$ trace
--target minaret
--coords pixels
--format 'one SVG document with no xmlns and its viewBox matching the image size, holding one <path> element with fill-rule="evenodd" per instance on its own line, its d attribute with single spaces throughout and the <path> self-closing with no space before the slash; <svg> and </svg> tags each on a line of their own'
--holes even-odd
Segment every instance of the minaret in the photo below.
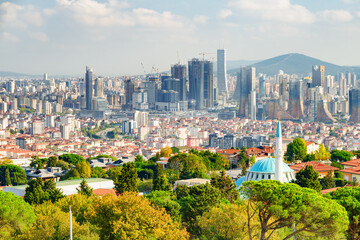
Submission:
<svg viewBox="0 0 360 240">
<path fill-rule="evenodd" d="M 277 127 L 276 138 L 275 157 L 275 180 L 277 180 L 283 183 L 283 168 L 282 168 L 284 152 L 282 149 L 282 137 L 281 124 L 279 120 Z"/>
</svg>

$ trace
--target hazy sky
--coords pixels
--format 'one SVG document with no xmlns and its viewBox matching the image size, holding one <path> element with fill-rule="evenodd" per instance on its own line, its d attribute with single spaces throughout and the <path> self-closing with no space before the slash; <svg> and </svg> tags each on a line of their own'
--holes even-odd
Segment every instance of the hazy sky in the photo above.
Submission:
<svg viewBox="0 0 360 240">
<path fill-rule="evenodd" d="M 49 74 L 84 75 L 86 65 L 91 66 L 97 75 L 127 75 L 143 73 L 141 61 L 149 73 L 153 66 L 164 72 L 180 59 L 182 63 L 194 57 L 200 57 L 199 52 L 215 53 L 217 48 L 226 47 L 228 60 L 249 60 L 264 59 L 292 52 L 301 53 L 340 65 L 360 65 L 360 0 L 193 0 L 133 0 L 129 1 L 111 0 L 21 0 L 5 1 L 0 0 L 0 71 L 11 71 L 32 74 L 41 74 L 45 71 Z M 217 55 L 207 54 L 209 59 Z"/>
</svg>

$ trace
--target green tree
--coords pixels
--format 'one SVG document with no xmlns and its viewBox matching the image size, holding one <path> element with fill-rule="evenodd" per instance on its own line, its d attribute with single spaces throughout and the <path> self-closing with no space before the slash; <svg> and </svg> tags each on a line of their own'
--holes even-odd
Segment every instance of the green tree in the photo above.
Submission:
<svg viewBox="0 0 360 240">
<path fill-rule="evenodd" d="M 24 200 L 29 203 L 32 204 L 40 204 L 50 199 L 48 193 L 43 190 L 44 185 L 42 179 L 40 178 L 36 178 L 38 179 L 32 179 L 29 181 L 29 185 L 25 190 Z"/>
<path fill-rule="evenodd" d="M 305 168 L 300 170 L 296 175 L 295 183 L 302 187 L 304 187 L 316 190 L 316 191 L 320 191 L 322 188 L 318 178 L 319 178 L 319 174 L 314 170 L 313 166 L 309 165 L 308 164 Z"/>
<path fill-rule="evenodd" d="M 62 170 L 67 170 L 71 168 L 70 164 L 64 161 L 60 160 L 58 161 L 57 162 L 56 167 L 61 167 Z"/>
<path fill-rule="evenodd" d="M 223 198 L 227 199 L 228 201 L 232 203 L 239 199 L 239 193 L 237 189 L 235 184 L 230 177 L 226 176 L 226 174 L 224 170 L 222 171 L 221 171 L 219 175 L 217 175 L 211 179 L 211 185 L 219 189 Z"/>
<path fill-rule="evenodd" d="M 114 181 L 115 182 L 117 182 L 119 177 L 121 174 L 122 168 L 119 166 L 116 167 L 108 169 L 107 173 L 110 179 Z"/>
<path fill-rule="evenodd" d="M 170 147 L 166 146 L 166 147 L 160 149 L 160 157 L 170 157 L 170 156 L 172 153 L 172 149 Z"/>
<path fill-rule="evenodd" d="M 57 165 L 57 157 L 55 156 L 51 156 L 50 158 L 49 156 L 47 163 L 47 167 L 56 167 Z"/>
<path fill-rule="evenodd" d="M 61 160 L 72 164 L 75 165 L 80 162 L 82 162 L 86 160 L 83 157 L 76 154 L 64 154 L 59 156 L 59 160 Z"/>
<path fill-rule="evenodd" d="M 351 160 L 349 159 L 354 155 L 351 153 L 346 151 L 340 150 L 333 150 L 329 153 L 331 153 L 331 161 L 336 162 L 343 162 Z"/>
<path fill-rule="evenodd" d="M 145 161 L 142 155 L 136 155 L 135 159 L 135 163 L 136 162 L 142 163 L 145 162 Z"/>
<path fill-rule="evenodd" d="M 315 153 L 315 159 L 318 160 L 325 160 L 330 159 L 331 155 L 328 151 L 324 146 L 325 145 L 321 144 L 320 143 L 319 148 Z"/>
<path fill-rule="evenodd" d="M 118 194 L 121 194 L 125 192 L 137 192 L 137 172 L 134 163 L 127 163 L 121 166 L 121 172 L 117 179 L 118 180 L 114 183 L 115 187 L 114 188 Z"/>
<path fill-rule="evenodd" d="M 38 169 L 43 169 L 46 164 L 48 160 L 49 159 L 44 158 L 40 158 L 37 156 L 32 156 L 32 161 L 31 159 L 30 167 L 32 167 Z"/>
<path fill-rule="evenodd" d="M 307 153 L 307 148 L 306 143 L 303 139 L 299 138 L 297 138 L 287 145 L 287 150 L 285 155 L 287 160 L 288 161 L 293 162 L 296 160 L 303 160 Z"/>
<path fill-rule="evenodd" d="M 333 176 L 333 171 L 329 171 L 327 175 L 324 178 L 320 179 L 320 183 L 321 183 L 323 191 L 325 189 L 327 189 L 334 188 L 335 186 L 335 180 Z"/>
<path fill-rule="evenodd" d="M 13 239 L 12 237 L 16 234 L 25 231 L 30 228 L 32 224 L 36 221 L 36 216 L 30 205 L 24 201 L 21 197 L 15 196 L 13 193 L 0 191 L 0 239 Z"/>
<path fill-rule="evenodd" d="M 242 146 L 241 151 L 238 155 L 238 166 L 244 169 L 245 169 L 249 168 L 250 164 L 250 159 L 247 155 L 246 149 L 247 148 L 243 147 Z"/>
<path fill-rule="evenodd" d="M 100 167 L 93 167 L 95 168 L 91 168 L 91 177 L 94 178 L 107 178 L 109 177 L 105 170 L 104 170 Z"/>
<path fill-rule="evenodd" d="M 176 192 L 178 201 L 181 206 L 181 214 L 183 222 L 186 225 L 189 232 L 195 235 L 199 235 L 200 231 L 198 223 L 199 221 L 199 217 L 201 217 L 203 213 L 209 210 L 213 207 L 218 205 L 221 200 L 221 195 L 220 190 L 214 187 L 209 184 L 202 184 L 200 185 L 192 186 L 190 187 L 182 186 L 182 188 L 177 187 Z"/>
<path fill-rule="evenodd" d="M 315 158 L 315 154 L 306 154 L 303 160 L 303 162 L 308 162 L 317 160 Z"/>
<path fill-rule="evenodd" d="M 176 201 L 176 197 L 169 191 L 157 191 L 155 190 L 146 195 L 146 198 L 149 199 L 152 204 L 158 208 L 164 208 L 174 221 L 180 222 L 181 218 L 180 211 L 181 205 Z"/>
<path fill-rule="evenodd" d="M 171 190 L 171 187 L 165 174 L 163 170 L 163 167 L 159 164 L 157 164 L 154 172 L 153 183 L 153 190 L 163 191 L 167 191 Z"/>
<path fill-rule="evenodd" d="M 90 187 L 85 179 L 84 178 L 82 182 L 81 182 L 79 187 L 77 188 L 76 188 L 79 194 L 81 194 L 85 195 L 89 197 L 93 195 L 93 188 Z"/>
<path fill-rule="evenodd" d="M 250 181 L 244 182 L 241 188 L 241 192 L 247 200 L 248 205 L 247 210 L 248 221 L 256 217 L 260 223 L 261 229 L 260 236 L 260 240 L 270 239 L 276 230 L 286 227 L 290 228 L 295 222 L 296 226 L 296 231 L 288 234 L 284 239 L 289 239 L 295 234 L 307 233 L 313 236 L 322 237 L 332 237 L 344 231 L 349 222 L 347 218 L 345 209 L 340 205 L 334 201 L 330 201 L 315 191 L 307 188 L 302 188 L 297 185 L 289 183 L 282 184 L 278 181 L 270 180 L 264 180 L 260 181 Z"/>
<path fill-rule="evenodd" d="M 75 166 L 75 168 L 74 168 L 69 171 L 64 175 L 61 178 L 61 180 L 71 179 L 86 178 L 90 178 L 91 176 L 91 167 L 89 162 L 85 161 L 81 162 L 78 162 Z"/>
<path fill-rule="evenodd" d="M 360 235 L 360 187 L 346 187 L 344 188 L 339 188 L 335 191 L 329 193 L 324 196 L 336 201 L 346 209 L 348 217 L 350 223 L 348 224 L 347 233 L 347 239 L 359 239 Z"/>
<path fill-rule="evenodd" d="M 6 168 L 5 173 L 5 186 L 11 186 L 12 184 L 11 183 L 10 172 L 8 168 Z"/>
<path fill-rule="evenodd" d="M 189 239 L 188 233 L 184 230 L 180 230 L 180 225 L 178 222 L 174 222 L 164 209 L 156 209 L 152 207 L 150 201 L 146 198 L 140 196 L 136 193 L 131 193 L 127 192 L 117 196 L 107 194 L 101 198 L 95 198 L 94 201 L 93 213 L 91 221 L 97 228 L 98 226 L 101 239 L 173 239 L 182 240 Z"/>
</svg>

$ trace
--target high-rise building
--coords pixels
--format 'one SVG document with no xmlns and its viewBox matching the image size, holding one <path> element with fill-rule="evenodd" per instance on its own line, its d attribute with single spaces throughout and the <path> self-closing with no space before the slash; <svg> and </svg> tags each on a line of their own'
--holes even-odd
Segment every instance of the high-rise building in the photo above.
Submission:
<svg viewBox="0 0 360 240">
<path fill-rule="evenodd" d="M 290 115 L 295 118 L 302 118 L 304 113 L 303 100 L 303 82 L 302 80 L 296 81 L 294 80 L 289 82 L 289 97 L 288 110 Z"/>
<path fill-rule="evenodd" d="M 70 138 L 70 124 L 61 124 L 60 126 L 61 138 L 65 140 L 71 139 Z"/>
<path fill-rule="evenodd" d="M 342 77 L 339 82 L 339 95 L 342 96 L 346 97 L 348 92 L 347 89 L 346 78 L 344 77 Z"/>
<path fill-rule="evenodd" d="M 88 110 L 92 110 L 92 106 L 93 92 L 93 81 L 92 76 L 93 72 L 91 68 L 87 66 L 86 68 L 85 81 L 86 87 L 85 85 L 86 93 L 86 109 Z"/>
<path fill-rule="evenodd" d="M 98 76 L 95 80 L 95 92 L 94 96 L 97 97 L 102 98 L 104 97 L 103 90 L 103 78 L 99 77 Z"/>
<path fill-rule="evenodd" d="M 312 87 L 314 87 L 319 86 L 324 87 L 325 71 L 325 67 L 321 65 L 319 66 L 316 65 L 312 67 Z"/>
<path fill-rule="evenodd" d="M 349 92 L 349 111 L 350 117 L 349 121 L 351 122 L 358 123 L 360 122 L 360 89 L 351 89 Z"/>
<path fill-rule="evenodd" d="M 251 91 L 250 98 L 250 119 L 252 120 L 256 120 L 256 111 L 257 113 L 256 104 L 256 91 L 255 89 Z"/>
<path fill-rule="evenodd" d="M 263 75 L 259 78 L 259 99 L 264 98 L 266 95 L 266 76 L 265 74 Z"/>
<path fill-rule="evenodd" d="M 187 94 L 186 77 L 187 73 L 186 72 L 186 65 L 176 64 L 171 66 L 171 77 L 180 80 L 180 93 L 179 91 L 181 101 L 186 101 L 187 99 Z"/>
<path fill-rule="evenodd" d="M 234 95 L 235 99 L 239 99 L 240 100 L 239 107 L 239 116 L 241 117 L 245 117 L 250 118 L 251 116 L 251 103 L 250 105 L 251 97 L 251 92 L 255 90 L 256 76 L 255 67 L 251 67 L 247 66 L 249 67 L 241 67 L 239 72 L 237 76 L 237 82 L 235 91 Z"/>
<path fill-rule="evenodd" d="M 53 115 L 46 115 L 46 120 L 45 124 L 46 122 L 46 127 L 53 128 L 55 127 L 55 116 Z"/>
<path fill-rule="evenodd" d="M 195 107 L 197 110 L 214 106 L 214 95 L 213 72 L 213 63 L 209 61 L 201 61 L 198 59 L 192 59 L 189 63 L 189 98 L 196 101 Z"/>
<path fill-rule="evenodd" d="M 132 108 L 132 96 L 135 90 L 135 84 L 133 80 L 129 79 L 128 79 L 126 80 L 125 81 L 125 99 L 126 107 L 130 109 Z"/>
<path fill-rule="evenodd" d="M 228 89 L 227 85 L 226 70 L 226 53 L 225 49 L 218 49 L 217 52 L 217 90 L 219 94 L 224 92 L 227 93 Z"/>
</svg>

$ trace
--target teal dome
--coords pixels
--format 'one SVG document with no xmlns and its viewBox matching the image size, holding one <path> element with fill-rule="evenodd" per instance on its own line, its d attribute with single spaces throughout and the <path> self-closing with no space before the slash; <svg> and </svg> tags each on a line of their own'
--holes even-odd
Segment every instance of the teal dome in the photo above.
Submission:
<svg viewBox="0 0 360 240">
<path fill-rule="evenodd" d="M 275 171 L 275 163 L 276 159 L 274 158 L 265 158 L 267 159 L 262 159 L 256 162 L 248 171 L 251 172 L 272 173 L 276 172 Z M 282 162 L 282 168 L 283 172 L 293 172 L 293 170 L 289 168 L 289 167 L 286 163 Z"/>
</svg>

